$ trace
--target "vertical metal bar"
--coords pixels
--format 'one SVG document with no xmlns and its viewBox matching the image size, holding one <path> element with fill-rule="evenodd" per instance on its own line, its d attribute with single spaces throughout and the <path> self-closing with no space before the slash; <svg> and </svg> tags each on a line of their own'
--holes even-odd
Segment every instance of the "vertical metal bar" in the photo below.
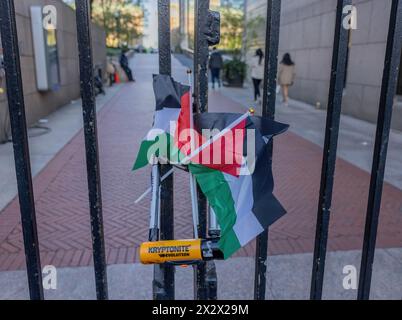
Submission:
<svg viewBox="0 0 402 320">
<path fill-rule="evenodd" d="M 198 113 L 208 112 L 208 75 L 206 67 L 209 54 L 208 45 L 203 37 L 202 28 L 203 24 L 205 24 L 205 18 L 209 8 L 209 0 L 203 1 L 195 0 L 194 11 L 195 18 L 194 21 L 194 90 L 194 104 Z M 208 296 L 206 282 L 206 262 L 200 262 L 195 266 L 194 279 L 194 295 L 196 300 L 207 300 Z M 198 228 L 198 232 L 199 238 L 204 239 L 206 238 L 206 219 L 207 201 L 203 193 L 198 190 L 198 207 L 199 211 Z"/>
<path fill-rule="evenodd" d="M 400 63 L 402 36 L 402 0 L 393 0 L 391 9 L 388 38 L 385 59 L 379 110 L 375 145 L 372 170 L 366 222 L 359 283 L 358 295 L 358 299 L 363 300 L 368 300 L 370 296 L 370 292 L 372 275 L 372 270 L 374 259 L 379 217 L 382 197 L 385 167 L 386 163 L 394 100 L 397 85 L 398 73 Z"/>
<path fill-rule="evenodd" d="M 102 209 L 101 186 L 99 160 L 95 96 L 94 89 L 94 74 L 92 44 L 91 37 L 90 8 L 88 0 L 80 0 L 76 2 L 76 12 L 79 58 L 80 72 L 81 92 L 83 112 L 86 154 L 88 187 L 89 197 L 91 226 L 96 289 L 97 299 L 104 300 L 108 299 L 106 260 L 104 238 Z"/>
<path fill-rule="evenodd" d="M 249 35 L 248 24 L 248 16 L 249 0 L 244 0 L 243 9 L 243 15 L 244 17 L 243 26 L 244 32 L 243 30 L 242 47 L 242 56 L 245 58 L 248 50 L 248 39 Z"/>
<path fill-rule="evenodd" d="M 159 25 L 158 23 L 159 41 L 159 70 L 160 74 L 171 75 L 172 68 L 171 67 L 171 46 L 170 23 L 170 0 L 158 0 L 158 17 Z"/>
<path fill-rule="evenodd" d="M 278 56 L 279 44 L 280 26 L 281 4 L 281 0 L 268 0 L 267 9 L 266 43 L 265 46 L 265 66 L 264 85 L 263 108 L 263 116 L 273 119 L 275 118 L 276 97 Z"/>
<path fill-rule="evenodd" d="M 160 181 L 161 183 L 160 175 L 160 171 L 158 165 L 153 165 L 151 175 L 151 185 L 152 199 L 150 211 L 150 218 L 149 241 L 154 242 L 159 240 L 160 232 L 160 215 L 159 217 L 160 211 Z"/>
<path fill-rule="evenodd" d="M 195 266 L 195 276 L 194 281 L 195 289 L 194 296 L 195 294 L 195 299 L 200 300 L 207 300 L 209 299 L 207 277 L 207 262 L 201 261 Z M 199 189 L 198 196 L 199 218 L 198 230 L 198 234 L 200 239 L 206 239 L 207 235 L 206 215 L 207 207 L 207 201 L 203 193 Z"/>
<path fill-rule="evenodd" d="M 346 5 L 351 5 L 351 0 L 337 0 L 336 20 L 331 73 L 326 127 L 321 181 L 317 219 L 315 245 L 310 296 L 311 300 L 320 300 L 322 297 L 323 284 L 329 225 L 336 160 L 341 110 L 347 59 L 348 41 L 348 30 L 343 27 L 343 10 Z"/>
<path fill-rule="evenodd" d="M 264 117 L 275 118 L 277 76 L 278 56 L 279 44 L 280 26 L 281 0 L 269 0 L 267 4 L 267 18 L 266 31 L 264 85 L 263 108 L 262 113 Z M 255 278 L 254 289 L 254 296 L 255 300 L 265 300 L 266 294 L 267 251 L 268 247 L 268 228 L 256 240 Z M 272 164 L 273 142 L 271 141 L 269 146 L 271 158 L 269 160 Z"/>
<path fill-rule="evenodd" d="M 170 19 L 170 0 L 158 0 L 158 18 L 159 24 L 158 28 L 159 36 L 159 70 L 161 74 L 171 75 L 171 64 Z M 160 240 L 168 240 L 174 238 L 174 214 L 173 191 L 173 173 L 161 183 L 161 190 L 160 194 L 161 198 L 160 204 L 161 208 L 160 219 Z M 153 296 L 155 300 L 173 300 L 175 297 L 174 275 L 175 271 L 174 266 L 167 264 L 154 266 Z M 168 165 L 162 165 L 159 167 L 161 177 L 170 171 L 172 167 Z"/>
<path fill-rule="evenodd" d="M 210 0 L 195 0 L 195 22 L 194 61 L 194 101 L 197 112 L 201 113 L 208 112 L 208 71 L 209 45 L 206 33 L 208 29 L 208 20 L 210 13 L 209 8 Z M 195 268 L 195 297 L 199 300 L 217 300 L 217 278 L 215 265 L 213 261 L 207 262 L 199 262 Z M 206 198 L 202 192 L 198 192 L 199 224 L 198 236 L 202 239 L 206 239 L 207 235 L 207 202 Z"/>
<path fill-rule="evenodd" d="M 201 113 L 208 112 L 208 71 L 209 45 L 205 33 L 208 28 L 207 24 L 208 22 L 210 0 L 195 0 L 195 22 L 194 61 L 194 88 L 195 102 L 198 112 Z"/>
<path fill-rule="evenodd" d="M 198 198 L 198 192 L 197 183 L 196 179 L 194 175 L 190 173 L 190 189 L 192 209 L 193 227 L 194 238 L 199 239 L 198 229 L 199 221 Z M 190 113 L 190 129 L 193 130 L 194 128 L 194 118 L 193 120 L 194 114 L 193 103 L 194 91 L 192 70 L 188 70 L 187 72 L 189 80 L 190 92 L 191 90 L 190 104 L 191 108 Z M 193 134 L 191 134 L 191 154 L 195 149 L 195 138 Z"/>
<path fill-rule="evenodd" d="M 23 88 L 21 70 L 14 2 L 13 0 L 2 0 L 0 3 L 0 28 L 3 48 L 4 50 L 4 63 L 6 75 L 7 92 L 11 124 L 17 182 L 25 251 L 30 297 L 33 300 L 43 300 L 44 296 L 43 293 L 41 268 L 34 199 L 28 141 Z"/>
<path fill-rule="evenodd" d="M 218 222 L 217 217 L 211 206 L 208 207 L 209 221 L 208 232 L 209 236 L 213 238 L 215 237 L 219 237 L 221 232 L 220 227 Z"/>
</svg>

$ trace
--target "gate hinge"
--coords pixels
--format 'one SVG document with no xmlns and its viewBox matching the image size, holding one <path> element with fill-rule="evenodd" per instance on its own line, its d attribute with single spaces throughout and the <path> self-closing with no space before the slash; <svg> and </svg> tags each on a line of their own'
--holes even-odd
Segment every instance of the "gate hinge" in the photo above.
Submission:
<svg viewBox="0 0 402 320">
<path fill-rule="evenodd" d="M 209 46 L 213 46 L 219 44 L 220 40 L 220 13 L 216 11 L 214 11 L 208 10 L 207 27 L 206 25 L 207 30 L 204 33 L 207 39 L 208 44 Z"/>
</svg>

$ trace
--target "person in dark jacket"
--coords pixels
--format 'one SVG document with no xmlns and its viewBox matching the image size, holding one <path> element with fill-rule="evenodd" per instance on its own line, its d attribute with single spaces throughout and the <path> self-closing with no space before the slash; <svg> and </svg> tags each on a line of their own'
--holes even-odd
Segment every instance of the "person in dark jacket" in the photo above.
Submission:
<svg viewBox="0 0 402 320">
<path fill-rule="evenodd" d="M 223 67 L 223 59 L 222 54 L 218 51 L 216 47 L 214 47 L 210 57 L 209 63 L 209 67 L 211 71 L 212 81 L 212 86 L 214 90 L 215 88 L 215 84 L 216 80 L 218 82 L 218 86 L 221 87 L 221 83 L 220 74 L 221 70 Z"/>
<path fill-rule="evenodd" d="M 123 50 L 121 51 L 120 60 L 120 65 L 121 67 L 124 71 L 127 76 L 127 77 L 130 82 L 134 82 L 135 81 L 133 76 L 131 68 L 129 67 L 129 63 L 128 59 L 126 55 L 127 50 Z"/>
</svg>

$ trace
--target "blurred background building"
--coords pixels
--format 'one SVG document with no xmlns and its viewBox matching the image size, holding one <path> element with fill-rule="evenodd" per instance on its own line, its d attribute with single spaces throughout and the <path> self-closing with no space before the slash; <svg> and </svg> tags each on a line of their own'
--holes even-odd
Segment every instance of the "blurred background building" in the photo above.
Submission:
<svg viewBox="0 0 402 320">
<path fill-rule="evenodd" d="M 147 0 L 144 3 L 145 12 L 144 17 L 144 32 L 142 40 L 142 45 L 146 48 L 158 48 L 158 20 L 157 1 Z"/>
<path fill-rule="evenodd" d="M 237 45 L 239 50 L 241 49 L 243 34 L 243 11 L 245 0 L 210 0 L 210 6 L 211 10 L 219 11 L 221 14 L 221 34 L 222 40 L 219 47 L 224 50 L 234 50 L 230 43 L 233 39 L 235 43 L 237 38 L 239 40 Z M 180 22 L 181 48 L 185 51 L 191 53 L 194 48 L 194 8 L 195 0 L 180 0 Z M 240 24 L 242 30 L 239 30 L 239 25 L 236 24 Z"/>
<path fill-rule="evenodd" d="M 330 0 L 282 0 L 282 8 L 280 42 L 280 58 L 285 51 L 291 54 L 296 65 L 297 73 L 294 85 L 291 89 L 291 97 L 315 105 L 327 106 L 335 22 L 336 1 Z M 381 1 L 375 0 L 353 0 L 357 8 L 357 30 L 350 30 L 349 39 L 348 66 L 344 84 L 344 93 L 343 112 L 360 119 L 375 122 L 377 118 L 388 29 L 391 4 L 390 0 Z M 265 23 L 267 4 L 266 0 L 247 0 L 245 6 L 246 23 L 247 27 L 246 62 L 250 59 L 256 48 L 264 48 L 265 34 Z M 402 99 L 402 73 L 401 73 L 395 105 L 393 121 L 393 128 L 402 130 Z"/>
<path fill-rule="evenodd" d="M 16 17 L 20 50 L 22 75 L 25 99 L 27 121 L 30 126 L 40 119 L 45 117 L 57 108 L 67 104 L 80 96 L 79 68 L 76 25 L 75 20 L 75 13 L 71 7 L 60 0 L 25 0 L 15 1 Z M 57 29 L 53 31 L 48 31 L 42 28 L 43 34 L 33 31 L 31 6 L 39 6 L 39 14 L 43 5 L 54 5 L 57 10 Z M 99 68 L 104 69 L 106 62 L 105 32 L 101 26 L 94 25 L 92 29 L 92 36 L 94 56 L 94 64 Z M 5 89 L 0 98 L 0 142 L 6 141 L 10 135 L 10 128 Z M 35 48 L 35 44 L 45 46 L 45 51 L 49 54 L 45 57 L 41 57 L 39 47 Z M 33 36 L 44 39 L 43 43 L 38 43 L 38 39 Z M 6 86 L 3 80 L 3 90 Z M 40 63 L 41 59 L 44 63 Z"/>
<path fill-rule="evenodd" d="M 286 51 L 291 54 L 296 65 L 297 75 L 290 93 L 292 98 L 323 108 L 327 107 L 333 45 L 336 8 L 336 0 L 282 0 L 279 59 Z M 354 0 L 357 10 L 357 30 L 350 30 L 347 71 L 344 81 L 344 93 L 343 112 L 356 118 L 376 123 L 377 118 L 389 20 L 391 1 L 361 0 Z M 240 50 L 242 59 L 248 65 L 257 48 L 265 49 L 265 37 L 267 1 L 263 0 L 220 0 L 211 2 L 211 9 L 221 11 L 221 28 L 222 38 L 219 49 L 236 58 Z M 180 50 L 191 55 L 194 46 L 194 0 L 180 0 Z M 393 122 L 393 129 L 402 130 L 402 70 L 401 72 L 395 104 Z"/>
<path fill-rule="evenodd" d="M 147 49 L 154 49 L 158 48 L 158 14 L 157 1 L 153 0 L 143 0 L 144 14 L 144 30 L 142 40 L 142 45 Z M 180 22 L 180 0 L 171 0 L 170 11 L 171 18 L 170 19 L 170 23 L 172 32 L 171 36 L 172 40 L 172 47 L 174 48 L 180 45 L 180 36 L 179 32 Z"/>
<path fill-rule="evenodd" d="M 24 87 L 26 98 L 28 123 L 32 124 L 59 107 L 79 97 L 79 77 L 74 6 L 74 0 L 25 0 L 16 2 L 17 19 Z M 280 58 L 286 51 L 291 54 L 296 64 L 296 79 L 290 93 L 292 98 L 324 109 L 327 104 L 334 33 L 336 2 L 332 0 L 282 0 L 280 40 Z M 357 30 L 351 30 L 349 34 L 348 67 L 344 83 L 344 95 L 343 112 L 360 119 L 375 122 L 377 118 L 391 0 L 354 0 L 357 10 Z M 158 48 L 158 35 L 157 0 L 92 0 L 93 37 L 95 58 L 95 65 L 104 69 L 107 54 L 119 54 L 121 47 L 152 49 Z M 221 12 L 221 42 L 218 47 L 224 54 L 225 59 L 242 59 L 248 66 L 256 48 L 265 48 L 265 31 L 267 4 L 266 0 L 210 0 L 211 9 Z M 59 24 L 56 32 L 44 34 L 52 57 L 52 66 L 48 68 L 52 73 L 50 84 L 47 89 L 43 89 L 38 81 L 39 76 L 48 75 L 48 70 L 38 68 L 33 39 L 32 22 L 30 8 L 34 5 L 42 6 L 52 4 L 56 6 Z M 195 0 L 171 0 L 171 8 L 172 50 L 177 53 L 185 53 L 191 57 L 194 46 L 194 10 Z M 6 106 L 6 92 L 0 94 L 0 141 L 5 141 L 9 131 L 9 121 Z M 393 119 L 393 128 L 402 130 L 402 71 L 401 71 Z"/>
</svg>

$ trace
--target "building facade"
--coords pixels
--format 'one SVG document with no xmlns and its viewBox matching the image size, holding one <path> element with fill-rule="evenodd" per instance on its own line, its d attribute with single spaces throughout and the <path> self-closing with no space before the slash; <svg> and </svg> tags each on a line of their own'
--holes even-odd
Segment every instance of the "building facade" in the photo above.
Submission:
<svg viewBox="0 0 402 320">
<path fill-rule="evenodd" d="M 183 50 L 191 53 L 194 48 L 194 35 L 195 13 L 195 0 L 180 0 L 180 25 L 181 43 L 181 47 Z M 211 10 L 219 10 L 221 4 L 221 0 L 210 0 L 210 6 Z"/>
<path fill-rule="evenodd" d="M 142 45 L 148 49 L 152 48 L 154 49 L 158 48 L 158 5 L 157 1 L 153 0 L 147 0 L 143 2 L 144 12 L 144 30 L 142 40 Z M 172 32 L 171 36 L 172 40 L 172 46 L 174 50 L 180 43 L 180 35 L 178 31 L 180 26 L 180 0 L 170 0 L 170 24 Z"/>
<path fill-rule="evenodd" d="M 245 0 L 220 0 L 220 5 L 225 6 L 227 6 L 237 8 L 242 8 L 244 4 Z"/>
<path fill-rule="evenodd" d="M 28 125 L 32 125 L 58 108 L 69 103 L 80 96 L 79 65 L 78 56 L 77 35 L 75 19 L 75 12 L 60 0 L 25 0 L 23 1 L 15 1 L 16 17 L 18 33 L 24 94 L 25 100 L 26 114 Z M 57 75 L 56 80 L 49 89 L 38 88 L 38 76 L 43 76 L 44 70 L 37 68 L 37 57 L 35 52 L 31 16 L 31 6 L 42 6 L 53 5 L 57 8 L 57 28 L 55 32 L 46 36 L 52 43 L 52 55 L 56 63 L 52 65 L 52 72 Z M 106 54 L 105 33 L 100 27 L 93 25 L 92 32 L 94 59 L 94 65 L 104 69 L 106 62 Z M 5 81 L 1 81 L 4 92 L 0 94 L 0 142 L 6 141 L 10 134 L 10 125 L 6 98 Z"/>
<path fill-rule="evenodd" d="M 336 12 L 336 1 L 330 0 L 282 0 L 280 39 L 280 58 L 286 51 L 291 54 L 296 64 L 297 74 L 294 85 L 290 92 L 292 98 L 314 105 L 318 103 L 323 107 L 327 106 L 334 35 L 334 31 Z M 357 10 L 357 29 L 350 31 L 347 74 L 345 80 L 344 98 L 342 107 L 344 113 L 366 121 L 375 122 L 377 118 L 386 45 L 389 23 L 391 0 L 353 0 Z M 264 49 L 265 31 L 265 23 L 261 23 L 265 17 L 267 9 L 265 0 L 246 0 L 245 11 L 248 25 L 253 25 L 255 30 L 247 30 L 249 36 L 253 35 L 254 39 L 248 42 L 246 60 L 248 60 L 258 46 Z M 402 103 L 399 103 L 399 95 L 402 95 L 402 82 L 400 80 L 394 110 L 393 125 L 394 129 L 402 130 Z"/>
<path fill-rule="evenodd" d="M 158 48 L 158 27 L 157 29 L 158 22 L 158 18 L 157 1 L 148 0 L 144 2 L 145 13 L 144 18 L 144 33 L 142 39 L 142 45 L 146 48 Z"/>
</svg>

